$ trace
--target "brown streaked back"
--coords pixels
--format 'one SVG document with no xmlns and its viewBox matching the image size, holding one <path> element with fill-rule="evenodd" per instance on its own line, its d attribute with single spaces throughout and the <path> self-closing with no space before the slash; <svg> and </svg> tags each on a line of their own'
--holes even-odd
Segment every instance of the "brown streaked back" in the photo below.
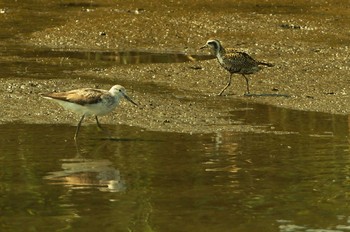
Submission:
<svg viewBox="0 0 350 232">
<path fill-rule="evenodd" d="M 85 89 L 70 90 L 72 91 L 62 92 L 56 92 L 45 94 L 40 94 L 44 97 L 73 103 L 81 105 L 91 104 L 95 104 L 103 100 L 103 95 L 108 94 L 109 92 L 105 90 L 96 89 L 88 88 L 83 88 Z"/>
</svg>

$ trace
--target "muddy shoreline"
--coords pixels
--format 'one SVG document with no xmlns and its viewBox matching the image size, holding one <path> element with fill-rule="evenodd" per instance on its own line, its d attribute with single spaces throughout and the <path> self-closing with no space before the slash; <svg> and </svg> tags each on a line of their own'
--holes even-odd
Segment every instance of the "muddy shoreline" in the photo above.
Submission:
<svg viewBox="0 0 350 232">
<path fill-rule="evenodd" d="M 39 97 L 39 92 L 66 90 L 84 87 L 96 87 L 108 89 L 115 84 L 124 85 L 132 98 L 141 104 L 143 108 L 136 108 L 125 101 L 113 115 L 103 117 L 100 122 L 108 124 L 118 123 L 139 126 L 151 130 L 193 133 L 215 132 L 219 130 L 242 131 L 254 131 L 258 129 L 226 119 L 232 110 L 240 110 L 242 104 L 263 104 L 290 109 L 348 115 L 350 111 L 349 46 L 350 39 L 343 25 L 350 25 L 349 10 L 338 5 L 334 6 L 300 2 L 294 5 L 276 6 L 268 4 L 257 5 L 252 3 L 234 5 L 225 1 L 218 1 L 214 7 L 212 1 L 168 3 L 148 2 L 118 3 L 94 1 L 97 4 L 80 6 L 66 5 L 61 6 L 75 9 L 64 15 L 65 23 L 30 33 L 22 42 L 31 47 L 77 51 L 95 50 L 110 51 L 150 51 L 160 53 L 176 52 L 183 54 L 209 54 L 197 49 L 210 38 L 220 39 L 224 45 L 247 52 L 256 59 L 273 63 L 274 67 L 265 69 L 256 74 L 249 76 L 253 96 L 244 96 L 245 83 L 241 75 L 235 75 L 231 86 L 223 97 L 215 96 L 225 84 L 229 74 L 220 67 L 215 59 L 202 61 L 191 59 L 191 61 L 179 63 L 157 63 L 107 66 L 102 68 L 75 67 L 76 62 L 69 59 L 44 57 L 37 58 L 34 62 L 40 65 L 56 65 L 63 69 L 67 67 L 66 74 L 55 78 L 36 77 L 33 73 L 22 78 L 12 77 L 1 79 L 2 122 L 23 121 L 27 123 L 68 123 L 75 124 L 79 116 L 68 113 L 58 106 Z M 92 119 L 86 123 L 95 123 Z"/>
</svg>

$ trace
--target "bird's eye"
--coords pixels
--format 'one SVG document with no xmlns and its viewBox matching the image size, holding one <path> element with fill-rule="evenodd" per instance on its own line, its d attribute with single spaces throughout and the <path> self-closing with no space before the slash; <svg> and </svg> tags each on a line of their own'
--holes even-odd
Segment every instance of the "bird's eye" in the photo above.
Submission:
<svg viewBox="0 0 350 232">
<path fill-rule="evenodd" d="M 215 48 L 216 50 L 218 48 L 218 44 L 216 42 L 212 41 L 207 44 Z"/>
</svg>

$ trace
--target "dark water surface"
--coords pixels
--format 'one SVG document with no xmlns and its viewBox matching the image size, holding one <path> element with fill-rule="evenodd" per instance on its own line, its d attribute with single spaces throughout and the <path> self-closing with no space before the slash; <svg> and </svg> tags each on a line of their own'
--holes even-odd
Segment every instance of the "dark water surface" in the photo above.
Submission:
<svg viewBox="0 0 350 232">
<path fill-rule="evenodd" d="M 0 125 L 0 231 L 177 231 L 240 231 L 244 232 L 257 231 L 304 231 L 313 232 L 350 231 L 350 164 L 349 117 L 290 110 L 256 104 L 243 103 L 241 109 L 231 112 L 232 121 L 253 126 L 257 132 L 245 133 L 223 132 L 212 134 L 183 134 L 146 131 L 140 128 L 118 125 L 105 125 L 112 134 L 112 140 L 97 130 L 95 125 L 83 125 L 79 143 L 75 144 L 72 138 L 75 130 L 75 125 L 36 125 L 16 123 Z M 81 7 L 99 7 L 91 2 L 53 3 L 46 1 L 27 1 L 21 4 L 3 0 L 0 5 L 0 17 L 6 21 L 0 21 L 0 50 L 1 78 L 16 77 L 54 77 L 68 71 L 69 66 L 73 71 L 87 65 L 81 61 L 93 62 L 92 66 L 110 66 L 116 60 L 126 64 L 142 62 L 185 62 L 188 57 L 183 54 L 156 54 L 128 52 L 90 52 L 55 51 L 48 49 L 29 48 L 18 43 L 20 36 L 60 23 L 62 12 L 81 10 Z M 71 66 L 50 65 L 35 62 L 44 57 L 59 59 L 70 58 Z"/>
<path fill-rule="evenodd" d="M 282 110 L 269 107 L 270 115 L 261 121 L 255 116 L 266 108 L 251 110 L 251 114 L 243 116 L 241 112 L 233 113 L 233 117 L 244 118 L 243 123 L 271 127 L 271 133 L 243 133 L 187 134 L 152 132 L 128 126 L 107 126 L 114 139 L 109 139 L 93 125 L 83 127 L 79 144 L 75 145 L 72 139 L 75 127 L 64 125 L 5 124 L 0 126 L 1 168 L 0 185 L 1 229 L 12 231 L 23 231 L 23 225 L 30 231 L 95 231 L 103 228 L 108 231 L 329 231 L 342 228 L 350 229 L 349 193 L 350 159 L 347 117 Z"/>
</svg>

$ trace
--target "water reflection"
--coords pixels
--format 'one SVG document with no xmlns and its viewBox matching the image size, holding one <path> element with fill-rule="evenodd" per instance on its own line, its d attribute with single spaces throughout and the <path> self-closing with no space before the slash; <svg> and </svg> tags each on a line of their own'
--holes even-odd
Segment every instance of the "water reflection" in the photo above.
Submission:
<svg viewBox="0 0 350 232">
<path fill-rule="evenodd" d="M 162 52 L 164 53 L 157 52 L 135 51 L 95 51 L 73 50 L 47 49 L 41 49 L 25 48 L 19 49 L 18 47 L 15 49 L 6 51 L 6 55 L 10 55 L 17 56 L 24 58 L 62 58 L 61 62 L 65 61 L 62 59 L 80 59 L 90 61 L 107 61 L 114 62 L 114 64 L 127 64 L 160 63 L 178 63 L 191 61 L 198 60 L 206 60 L 215 58 L 211 55 L 199 54 L 189 54 L 182 52 Z"/>
<path fill-rule="evenodd" d="M 72 159 L 64 159 L 60 160 L 62 169 L 61 171 L 54 171 L 49 173 L 44 179 L 49 180 L 51 184 L 62 184 L 72 189 L 77 189 L 96 188 L 101 191 L 112 192 L 122 192 L 126 190 L 126 186 L 125 182 L 121 177 L 120 171 L 111 166 L 113 164 L 108 160 L 102 160 L 82 159 L 74 158 Z"/>
<path fill-rule="evenodd" d="M 90 132 L 82 135 L 78 153 L 71 138 L 71 130 L 74 125 L 41 125 L 11 124 L 1 125 L 0 143 L 1 147 L 0 163 L 3 168 L 0 177 L 0 207 L 7 222 L 0 222 L 0 226 L 20 231 L 22 227 L 16 223 L 23 222 L 34 216 L 39 219 L 28 224 L 37 228 L 45 227 L 43 220 L 50 222 L 52 231 L 68 226 L 73 229 L 90 227 L 96 229 L 108 222 L 117 231 L 143 231 L 158 228 L 169 231 L 178 231 L 179 226 L 185 231 L 231 231 L 239 227 L 232 224 L 239 224 L 241 231 L 260 231 L 265 224 L 263 231 L 286 231 L 300 227 L 300 231 L 317 228 L 343 229 L 348 225 L 346 221 L 350 214 L 346 203 L 349 199 L 347 192 L 350 174 L 348 117 L 321 114 L 288 112 L 275 108 L 248 107 L 253 112 L 248 113 L 242 123 L 256 124 L 260 122 L 280 130 L 294 131 L 299 133 L 249 133 L 220 132 L 213 134 L 187 134 L 148 132 L 138 128 L 117 125 L 114 136 L 122 139 L 105 140 L 97 139 L 99 134 L 94 125 L 84 127 Z M 312 128 L 305 127 L 307 121 L 325 125 Z M 270 112 L 267 117 L 254 117 L 259 112 Z M 236 117 L 240 117 L 241 111 L 235 111 Z M 328 136 L 313 136 L 323 135 L 326 130 Z M 46 214 L 55 215 L 48 218 Z"/>
<path fill-rule="evenodd" d="M 0 78 L 8 78 L 9 76 L 13 77 L 28 78 L 32 77 L 57 78 L 57 72 L 61 72 L 61 76 L 66 76 L 70 78 L 72 74 L 78 67 L 105 68 L 114 65 L 149 64 L 147 63 L 175 63 L 188 62 L 196 60 L 205 60 L 214 58 L 210 55 L 205 55 L 189 54 L 181 52 L 172 52 L 164 53 L 137 51 L 76 51 L 48 49 L 36 49 L 16 46 L 7 48 L 3 53 L 0 46 L 0 63 L 3 71 L 0 74 Z"/>
<path fill-rule="evenodd" d="M 226 140 L 232 140 L 229 138 L 233 135 L 228 136 L 226 132 L 220 132 L 215 134 L 214 139 L 215 143 L 214 150 L 215 151 L 211 157 L 208 157 L 208 160 L 203 163 L 206 166 L 205 171 L 210 172 L 224 172 L 237 173 L 240 169 L 237 165 L 236 159 L 237 153 L 238 143 L 232 141 L 232 142 Z M 228 156 L 222 157 L 222 155 L 220 155 L 224 152 Z"/>
</svg>

